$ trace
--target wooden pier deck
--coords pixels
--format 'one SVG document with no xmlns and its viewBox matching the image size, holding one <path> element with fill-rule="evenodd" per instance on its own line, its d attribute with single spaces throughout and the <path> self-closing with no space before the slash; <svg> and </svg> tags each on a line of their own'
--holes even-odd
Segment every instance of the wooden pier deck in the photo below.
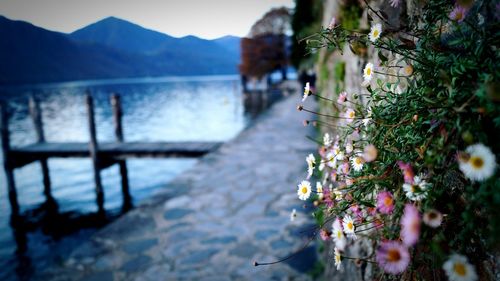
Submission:
<svg viewBox="0 0 500 281">
<path fill-rule="evenodd" d="M 99 143 L 99 157 L 117 160 L 124 160 L 128 158 L 186 158 L 199 157 L 218 148 L 223 143 L 215 142 L 127 142 L 122 143 L 114 142 L 107 142 L 103 143 Z M 81 142 L 65 143 L 52 143 L 47 142 L 43 143 L 36 143 L 21 147 L 13 147 L 10 151 L 10 157 L 12 158 L 14 167 L 20 167 L 32 162 L 42 160 L 48 158 L 87 158 L 91 156 L 88 143 Z"/>
<path fill-rule="evenodd" d="M 89 142 L 69 142 L 65 143 L 47 142 L 43 130 L 42 116 L 39 104 L 34 98 L 30 98 L 29 107 L 38 141 L 32 144 L 20 147 L 11 146 L 8 125 L 8 112 L 5 105 L 0 105 L 0 133 L 2 141 L 3 158 L 9 196 L 13 215 L 17 215 L 19 208 L 15 183 L 14 170 L 33 162 L 40 162 L 43 177 L 44 193 L 47 198 L 52 200 L 50 176 L 48 162 L 48 158 L 90 158 L 93 162 L 96 199 L 99 211 L 103 211 L 104 201 L 104 192 L 101 180 L 100 171 L 117 163 L 122 179 L 122 188 L 124 208 L 129 208 L 131 204 L 128 181 L 126 159 L 133 158 L 196 158 L 215 150 L 223 143 L 217 142 L 124 142 L 122 123 L 122 110 L 119 95 L 112 95 L 110 100 L 113 110 L 116 142 L 108 142 L 98 143 L 97 138 L 93 100 L 89 93 L 86 98 L 90 138 Z"/>
</svg>

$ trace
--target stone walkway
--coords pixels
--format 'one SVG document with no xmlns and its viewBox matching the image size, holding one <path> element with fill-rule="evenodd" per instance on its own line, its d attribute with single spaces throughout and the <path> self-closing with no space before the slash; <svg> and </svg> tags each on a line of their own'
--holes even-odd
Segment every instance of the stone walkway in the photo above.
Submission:
<svg viewBox="0 0 500 281">
<path fill-rule="evenodd" d="M 307 213 L 299 212 L 298 219 L 291 223 L 289 217 L 291 209 L 302 210 L 302 205 L 296 195 L 296 184 L 305 177 L 305 156 L 316 149 L 314 143 L 304 138 L 306 134 L 312 135 L 315 130 L 302 126 L 302 120 L 308 116 L 295 110 L 301 96 L 295 94 L 275 104 L 235 139 L 223 145 L 218 151 L 203 157 L 195 167 L 168 184 L 165 191 L 146 202 L 100 231 L 72 252 L 69 259 L 50 269 L 37 279 L 46 280 L 254 280 L 308 280 L 312 278 L 306 272 L 311 270 L 316 261 L 316 248 L 312 246 L 286 262 L 270 266 L 253 267 L 253 261 L 268 262 L 288 255 L 305 244 L 304 229 L 311 227 L 312 219 Z"/>
</svg>

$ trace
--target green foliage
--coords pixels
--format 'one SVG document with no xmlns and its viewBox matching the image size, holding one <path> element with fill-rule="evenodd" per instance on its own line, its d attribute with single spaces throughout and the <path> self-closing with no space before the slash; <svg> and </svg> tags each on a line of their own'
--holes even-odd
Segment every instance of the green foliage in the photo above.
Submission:
<svg viewBox="0 0 500 281">
<path fill-rule="evenodd" d="M 340 21 L 342 25 L 345 29 L 350 30 L 358 29 L 359 27 L 359 22 L 363 11 L 358 2 L 352 1 L 348 1 L 344 4 L 343 4 L 341 8 L 339 18 L 340 16 Z"/>
<path fill-rule="evenodd" d="M 415 204 L 421 213 L 436 209 L 447 215 L 442 225 L 435 229 L 422 225 L 419 242 L 412 252 L 412 264 L 409 271 L 414 271 L 427 265 L 440 262 L 433 268 L 417 272 L 422 280 L 430 278 L 429 271 L 438 270 L 449 255 L 455 252 L 466 255 L 479 271 L 484 271 L 484 262 L 488 257 L 488 253 L 499 246 L 500 222 L 498 211 L 500 204 L 500 184 L 497 173 L 481 181 L 471 181 L 460 171 L 456 152 L 463 152 L 470 144 L 481 143 L 490 148 L 499 160 L 500 146 L 499 136 L 500 122 L 499 84 L 500 79 L 499 58 L 500 30 L 498 20 L 487 10 L 494 9 L 492 1 L 477 1 L 468 11 L 464 21 L 451 21 L 449 15 L 452 8 L 449 1 L 431 0 L 423 8 L 423 13 L 418 20 L 400 28 L 398 32 L 383 32 L 381 37 L 372 43 L 364 32 L 356 31 L 360 23 L 346 20 L 353 14 L 352 19 L 358 19 L 361 12 L 347 9 L 343 12 L 341 24 L 332 29 L 324 29 L 310 40 L 310 48 L 334 48 L 341 52 L 344 44 L 374 46 L 375 50 L 373 57 L 381 64 L 374 69 L 371 81 L 366 81 L 367 90 L 357 94 L 341 107 L 342 112 L 349 108 L 355 110 L 356 117 L 344 123 L 343 115 L 326 117 L 329 122 L 344 125 L 342 129 L 335 127 L 330 129 L 341 135 L 337 146 L 344 150 L 349 142 L 353 142 L 354 150 L 362 151 L 368 144 L 372 144 L 379 150 L 376 161 L 366 161 L 361 171 L 350 170 L 346 175 L 339 176 L 333 187 L 343 193 L 343 198 L 330 208 L 320 204 L 318 209 L 327 214 L 322 221 L 329 221 L 338 216 L 343 217 L 353 205 L 368 211 L 376 206 L 376 195 L 383 190 L 390 191 L 394 196 L 394 210 L 390 215 L 374 214 L 372 219 L 381 220 L 385 226 L 367 236 L 377 242 L 385 239 L 396 240 L 400 238 L 400 220 L 406 203 Z M 400 161 L 410 164 L 416 175 L 421 174 L 430 185 L 424 198 L 414 202 L 409 200 L 402 187 L 405 182 L 402 172 L 398 166 Z M 341 62 L 334 66 L 334 80 L 343 80 L 345 70 Z M 378 21 L 384 22 L 384 30 L 394 29 L 381 14 L 373 10 Z M 346 156 L 353 158 L 357 154 L 347 152 Z M 348 180 L 353 181 L 354 185 L 346 185 Z M 361 137 L 354 136 L 353 131 L 357 131 Z M 330 161 L 323 156 L 322 161 Z M 326 146 L 327 151 L 334 148 Z"/>
<path fill-rule="evenodd" d="M 322 8 L 322 2 L 318 0 L 295 0 L 295 8 L 292 17 L 292 25 L 293 35 L 292 46 L 291 61 L 295 68 L 299 69 L 303 63 L 312 63 L 313 55 L 306 50 L 306 42 L 300 40 L 321 28 Z"/>
</svg>

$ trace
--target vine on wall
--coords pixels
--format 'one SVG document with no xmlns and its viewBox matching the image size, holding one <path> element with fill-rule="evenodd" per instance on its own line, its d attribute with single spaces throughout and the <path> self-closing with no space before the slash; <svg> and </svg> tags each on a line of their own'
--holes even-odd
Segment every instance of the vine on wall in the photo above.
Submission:
<svg viewBox="0 0 500 281">
<path fill-rule="evenodd" d="M 297 192 L 300 199 L 315 202 L 321 238 L 335 244 L 334 261 L 338 268 L 351 259 L 361 263 L 375 263 L 382 278 L 393 280 L 440 280 L 495 280 L 494 263 L 500 235 L 500 222 L 498 211 L 500 204 L 500 185 L 496 171 L 499 148 L 500 109 L 499 30 L 500 5 L 492 1 L 456 1 L 432 0 L 425 3 L 420 14 L 404 25 L 393 26 L 385 13 L 365 3 L 371 26 L 370 30 L 362 30 L 334 19 L 330 26 L 307 38 L 310 49 L 332 48 L 342 52 L 345 44 L 367 61 L 359 72 L 364 78 L 362 93 L 347 93 L 335 88 L 338 95 L 334 100 L 306 87 L 303 100 L 313 96 L 337 109 L 337 114 L 318 113 L 301 105 L 297 109 L 316 113 L 322 120 L 308 120 L 330 132 L 324 135 L 318 155 L 309 155 L 306 160 L 308 167 L 307 179 L 298 184 Z M 346 251 L 355 240 L 362 238 L 371 241 L 373 251 L 362 257 L 347 256 Z M 392 0 L 390 6 L 400 5 L 399 1 Z M 311 178 L 320 178 L 316 184 L 311 183 Z"/>
</svg>

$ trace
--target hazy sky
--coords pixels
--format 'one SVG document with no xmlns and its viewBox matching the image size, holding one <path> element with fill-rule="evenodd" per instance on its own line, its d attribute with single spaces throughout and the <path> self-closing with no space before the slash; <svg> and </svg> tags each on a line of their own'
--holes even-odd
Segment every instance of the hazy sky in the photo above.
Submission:
<svg viewBox="0 0 500 281">
<path fill-rule="evenodd" d="M 51 30 L 69 33 L 89 24 L 109 16 L 115 16 L 133 22 L 142 26 L 178 37 L 190 34 L 209 39 L 229 34 L 240 36 L 245 36 L 254 22 L 272 7 L 286 6 L 293 7 L 293 0 L 0 0 L 0 14 L 8 18 L 27 21 L 41 27 Z"/>
</svg>

